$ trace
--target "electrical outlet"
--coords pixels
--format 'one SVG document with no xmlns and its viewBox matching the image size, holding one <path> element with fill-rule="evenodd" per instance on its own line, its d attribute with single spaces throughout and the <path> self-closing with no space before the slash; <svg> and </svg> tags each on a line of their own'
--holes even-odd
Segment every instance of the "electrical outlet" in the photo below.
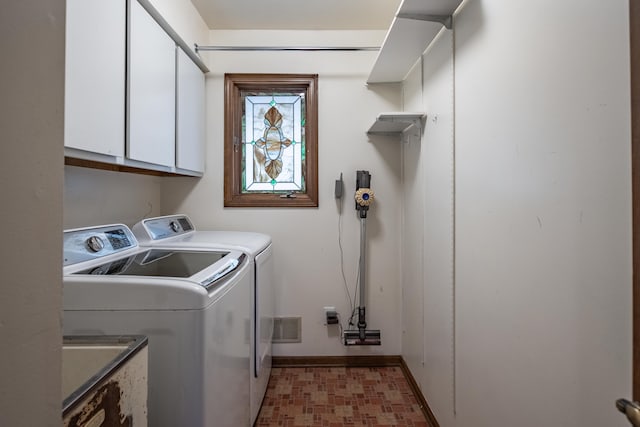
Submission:
<svg viewBox="0 0 640 427">
<path fill-rule="evenodd" d="M 336 308 L 333 306 L 324 306 L 325 320 L 329 312 L 336 312 Z"/>
<path fill-rule="evenodd" d="M 338 318 L 338 314 L 335 307 L 333 306 L 326 306 L 324 307 L 325 317 L 325 324 L 329 325 L 334 324 L 338 324 L 339 322 Z"/>
</svg>

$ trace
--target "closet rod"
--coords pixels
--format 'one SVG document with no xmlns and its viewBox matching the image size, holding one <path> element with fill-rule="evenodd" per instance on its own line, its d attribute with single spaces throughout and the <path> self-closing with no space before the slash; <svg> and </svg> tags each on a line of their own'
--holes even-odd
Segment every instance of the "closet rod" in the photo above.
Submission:
<svg viewBox="0 0 640 427">
<path fill-rule="evenodd" d="M 203 46 L 196 44 L 195 49 L 196 53 L 203 51 L 378 51 L 381 47 L 372 47 L 368 46 L 362 47 L 327 47 L 317 46 L 309 47 L 287 46 L 282 47 L 270 46 Z"/>
</svg>

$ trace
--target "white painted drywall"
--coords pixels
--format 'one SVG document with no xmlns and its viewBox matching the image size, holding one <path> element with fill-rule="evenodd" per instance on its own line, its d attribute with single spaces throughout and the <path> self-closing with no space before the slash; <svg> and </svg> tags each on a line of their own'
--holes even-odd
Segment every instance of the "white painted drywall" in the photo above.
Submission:
<svg viewBox="0 0 640 427">
<path fill-rule="evenodd" d="M 414 68 L 403 85 L 405 111 L 423 109 L 429 114 L 421 147 L 411 142 L 403 147 L 403 256 L 404 327 L 403 354 L 441 426 L 623 426 L 629 423 L 615 410 L 614 399 L 631 396 L 631 210 L 628 2 L 511 2 L 495 0 L 465 2 L 454 22 L 455 56 L 451 48 L 451 32 L 445 31 L 423 57 L 423 85 L 417 88 L 419 70 Z M 447 147 L 442 114 L 434 127 L 432 111 L 446 108 L 447 90 L 455 93 L 455 147 Z M 406 255 L 423 248 L 424 264 L 417 265 Z M 450 202 L 446 195 L 455 195 L 455 229 L 451 230 Z M 454 81 L 445 71 L 455 57 Z M 425 273 L 422 288 L 415 283 L 421 270 Z M 423 325 L 406 324 L 422 314 Z M 454 271 L 448 257 L 455 246 Z M 455 170 L 455 186 L 445 179 Z M 414 200 L 417 194 L 425 197 L 422 207 Z M 414 304 L 422 291 L 423 305 Z M 420 208 L 425 221 L 421 228 Z M 446 362 L 455 359 L 455 368 Z"/>
<path fill-rule="evenodd" d="M 149 0 L 153 6 L 169 24 L 192 49 L 196 43 L 200 45 L 205 44 L 209 36 L 209 29 L 200 15 L 193 5 L 190 0 Z M 203 59 L 205 63 L 207 59 Z"/>
<path fill-rule="evenodd" d="M 405 142 L 397 148 L 401 150 L 402 170 L 402 202 L 401 257 L 402 309 L 402 355 L 424 395 L 424 342 L 424 315 L 424 251 L 425 239 L 424 226 L 425 210 L 424 153 L 423 137 L 408 137 Z M 402 85 L 402 94 L 403 112 L 426 112 L 423 102 L 422 59 L 421 57 L 409 73 Z"/>
<path fill-rule="evenodd" d="M 161 215 L 161 177 L 108 171 L 69 166 L 65 166 L 64 207 L 64 229 L 78 228 L 105 224 L 122 223 L 131 226 L 144 218 Z"/>
<path fill-rule="evenodd" d="M 455 21 L 456 239 L 456 426 L 506 426 L 626 426 L 628 422 L 614 409 L 615 398 L 631 396 L 631 211 L 628 2 L 624 0 L 600 1 L 556 1 L 516 2 L 500 0 L 468 1 Z"/>
<path fill-rule="evenodd" d="M 1 281 L 0 288 L 0 426 L 61 426 L 61 340 L 60 310 L 62 302 L 62 265 L 60 232 L 62 225 L 64 66 L 64 40 L 65 2 L 61 0 L 46 1 L 25 0 L 3 4 L 0 16 L 0 44 L 3 54 L 0 76 L 2 142 L 0 146 L 0 177 L 2 200 L 1 217 L 4 243 L 0 260 Z"/>
<path fill-rule="evenodd" d="M 403 303 L 403 312 L 408 313 L 408 320 L 417 318 L 417 310 L 422 312 L 422 335 L 415 334 L 421 329 L 409 322 L 405 323 L 406 334 L 403 349 L 412 370 L 433 413 L 442 425 L 450 425 L 453 419 L 454 391 L 454 317 L 453 283 L 454 279 L 453 254 L 454 135 L 453 34 L 452 30 L 443 30 L 424 54 L 420 67 L 415 68 L 403 84 L 404 106 L 405 111 L 421 111 L 427 114 L 422 141 L 412 140 L 403 147 L 406 176 L 403 185 L 410 194 L 405 193 L 405 215 L 409 221 L 403 234 L 403 247 L 418 239 L 423 242 L 417 268 L 409 266 L 404 272 L 414 270 L 414 275 L 403 278 Z M 412 207 L 419 201 L 422 205 L 422 213 Z M 413 170 L 420 171 L 416 179 L 410 179 Z M 421 356 L 420 365 L 415 362 L 418 350 Z M 403 253 L 410 253 L 412 249 L 408 248 Z"/>
<path fill-rule="evenodd" d="M 400 152 L 398 139 L 385 137 L 367 138 L 366 132 L 379 112 L 399 110 L 400 94 L 397 86 L 365 87 L 366 78 L 375 58 L 376 52 L 211 52 L 206 54 L 213 71 L 207 77 L 207 171 L 201 180 L 170 178 L 163 180 L 162 209 L 166 212 L 186 212 L 200 229 L 258 230 L 273 236 L 276 267 L 277 316 L 302 316 L 302 343 L 275 345 L 274 354 L 286 355 L 399 354 L 401 321 L 399 275 L 400 191 Z M 224 73 L 319 73 L 319 208 L 223 208 L 223 89 Z M 338 243 L 339 213 L 342 209 L 342 242 L 344 250 L 345 274 L 352 294 L 358 266 L 359 224 L 354 207 L 355 171 L 366 168 L 372 175 L 372 186 L 377 198 L 368 218 L 368 289 L 367 307 L 369 329 L 382 329 L 382 347 L 346 348 L 340 342 L 337 327 L 327 328 L 324 324 L 323 306 L 336 306 L 344 322 L 350 311 L 340 271 L 340 253 Z M 211 44 L 268 45 L 291 45 L 293 40 L 299 43 L 351 45 L 359 43 L 366 45 L 380 43 L 385 32 L 302 32 L 216 31 L 211 33 Z M 340 204 L 334 200 L 334 181 L 343 172 L 345 183 L 345 198 Z"/>
<path fill-rule="evenodd" d="M 444 29 L 436 41 L 427 52 L 423 61 L 424 100 L 428 116 L 424 135 L 425 207 L 424 227 L 425 233 L 424 274 L 425 283 L 424 300 L 425 324 L 425 364 L 424 393 L 429 399 L 434 415 L 445 425 L 452 421 L 454 400 L 454 296 L 453 292 L 454 274 L 454 229 L 453 225 L 454 199 L 454 114 L 453 59 L 451 54 L 453 45 L 453 31 Z"/>
</svg>

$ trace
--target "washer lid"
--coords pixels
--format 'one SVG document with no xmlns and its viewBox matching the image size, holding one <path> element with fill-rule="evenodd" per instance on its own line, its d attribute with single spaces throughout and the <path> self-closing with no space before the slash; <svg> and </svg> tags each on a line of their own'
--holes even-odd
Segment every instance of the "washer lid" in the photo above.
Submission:
<svg viewBox="0 0 640 427">
<path fill-rule="evenodd" d="M 188 279 L 203 286 L 207 286 L 234 270 L 242 262 L 244 255 L 236 251 L 225 251 L 207 250 L 197 251 L 174 249 L 163 249 L 155 248 L 142 251 L 130 256 L 98 264 L 92 264 L 70 273 L 74 275 L 137 276 Z"/>
<path fill-rule="evenodd" d="M 185 278 L 190 277 L 216 263 L 229 254 L 229 251 L 181 251 L 158 249 L 150 249 L 132 256 L 115 261 L 102 264 L 78 271 L 73 274 L 88 274 L 111 275 L 117 274 L 137 276 L 172 277 Z"/>
<path fill-rule="evenodd" d="M 241 254 L 245 261 L 241 261 L 237 268 L 224 274 L 217 280 L 207 285 L 201 283 L 210 273 L 212 278 L 218 273 L 208 268 L 189 278 L 150 276 L 140 276 L 117 274 L 104 275 L 94 274 L 75 274 L 67 272 L 63 279 L 63 306 L 65 311 L 117 311 L 121 310 L 142 312 L 148 310 L 154 311 L 199 310 L 209 307 L 225 296 L 235 286 L 250 286 L 253 277 L 245 255 Z M 83 265 L 78 271 L 87 267 Z"/>
</svg>

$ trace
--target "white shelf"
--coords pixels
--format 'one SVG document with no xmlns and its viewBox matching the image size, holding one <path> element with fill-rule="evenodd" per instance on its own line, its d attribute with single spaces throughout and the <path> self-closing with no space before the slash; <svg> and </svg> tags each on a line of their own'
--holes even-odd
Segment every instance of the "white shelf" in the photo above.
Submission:
<svg viewBox="0 0 640 427">
<path fill-rule="evenodd" d="M 451 16 L 463 0 L 403 0 L 390 27 L 368 79 L 367 83 L 402 82 L 409 71 L 439 32 L 443 26 L 450 28 L 451 24 Z"/>
<path fill-rule="evenodd" d="M 401 135 L 412 128 L 416 129 L 418 135 L 419 135 L 422 127 L 422 122 L 425 117 L 425 113 L 392 112 L 388 113 L 382 113 L 378 115 L 375 121 L 367 132 L 368 134 L 387 135 Z"/>
</svg>

